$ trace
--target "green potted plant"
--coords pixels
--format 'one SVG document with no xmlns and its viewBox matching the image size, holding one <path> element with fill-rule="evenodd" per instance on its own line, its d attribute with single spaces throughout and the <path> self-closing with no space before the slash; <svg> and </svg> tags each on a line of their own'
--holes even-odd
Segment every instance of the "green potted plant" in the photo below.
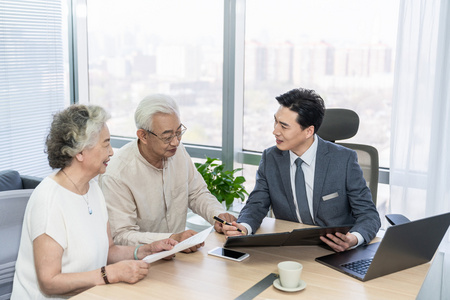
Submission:
<svg viewBox="0 0 450 300">
<path fill-rule="evenodd" d="M 245 200 L 245 195 L 249 195 L 243 184 L 246 179 L 242 176 L 235 176 L 235 173 L 242 170 L 242 168 L 238 168 L 233 170 L 225 170 L 225 165 L 217 162 L 219 159 L 206 157 L 206 163 L 194 163 L 197 169 L 204 179 L 210 192 L 222 203 L 225 202 L 226 210 L 230 209 L 235 199 Z"/>
</svg>

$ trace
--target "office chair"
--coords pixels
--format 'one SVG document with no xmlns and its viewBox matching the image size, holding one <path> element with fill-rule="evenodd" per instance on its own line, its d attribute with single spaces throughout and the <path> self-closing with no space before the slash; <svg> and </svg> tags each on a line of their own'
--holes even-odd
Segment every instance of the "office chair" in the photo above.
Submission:
<svg viewBox="0 0 450 300">
<path fill-rule="evenodd" d="M 332 108 L 326 109 L 322 124 L 317 133 L 322 139 L 332 142 L 351 138 L 351 137 L 355 136 L 359 128 L 359 117 L 354 111 L 347 109 Z M 363 172 L 363 175 L 371 192 L 373 201 L 376 206 L 379 171 L 379 158 L 377 149 L 374 147 L 369 145 L 349 143 L 339 143 L 338 144 L 356 151 L 358 158 L 358 162 Z"/>
<path fill-rule="evenodd" d="M 34 189 L 21 189 L 19 190 L 12 190 L 0 192 L 0 240 L 2 244 L 0 248 L 0 300 L 8 300 L 11 296 L 13 281 L 15 270 L 15 265 L 18 253 L 20 243 L 22 226 L 26 207 L 28 200 Z"/>
</svg>

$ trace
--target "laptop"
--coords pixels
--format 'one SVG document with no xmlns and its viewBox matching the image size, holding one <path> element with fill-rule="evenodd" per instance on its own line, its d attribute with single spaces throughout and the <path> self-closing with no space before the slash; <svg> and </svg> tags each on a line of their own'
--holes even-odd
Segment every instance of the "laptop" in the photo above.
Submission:
<svg viewBox="0 0 450 300">
<path fill-rule="evenodd" d="M 362 281 L 366 281 L 425 263 L 430 261 L 433 257 L 450 224 L 450 213 L 443 214 L 401 224 L 392 226 L 387 229 L 383 238 L 380 242 L 358 247 L 352 250 L 332 254 L 316 258 L 316 261 L 358 279 Z"/>
</svg>

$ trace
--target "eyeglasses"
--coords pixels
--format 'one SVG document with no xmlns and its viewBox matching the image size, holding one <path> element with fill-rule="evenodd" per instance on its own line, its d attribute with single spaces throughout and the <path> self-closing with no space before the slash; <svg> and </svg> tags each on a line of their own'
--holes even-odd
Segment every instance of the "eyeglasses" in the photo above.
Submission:
<svg viewBox="0 0 450 300">
<path fill-rule="evenodd" d="M 182 124 L 180 126 L 180 130 L 176 132 L 176 133 L 172 135 L 166 134 L 159 136 L 151 131 L 149 130 L 145 130 L 148 132 L 152 134 L 158 138 L 166 144 L 169 144 L 173 139 L 175 136 L 180 141 L 183 134 L 186 132 L 187 128 Z"/>
</svg>

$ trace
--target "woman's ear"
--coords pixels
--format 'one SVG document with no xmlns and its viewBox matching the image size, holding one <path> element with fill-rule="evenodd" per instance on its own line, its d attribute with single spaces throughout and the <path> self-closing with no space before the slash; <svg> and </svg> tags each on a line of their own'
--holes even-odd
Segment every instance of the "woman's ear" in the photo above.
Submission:
<svg viewBox="0 0 450 300">
<path fill-rule="evenodd" d="M 75 155 L 75 157 L 78 161 L 82 162 L 84 159 L 83 151 L 81 151 L 81 152 Z"/>
</svg>

